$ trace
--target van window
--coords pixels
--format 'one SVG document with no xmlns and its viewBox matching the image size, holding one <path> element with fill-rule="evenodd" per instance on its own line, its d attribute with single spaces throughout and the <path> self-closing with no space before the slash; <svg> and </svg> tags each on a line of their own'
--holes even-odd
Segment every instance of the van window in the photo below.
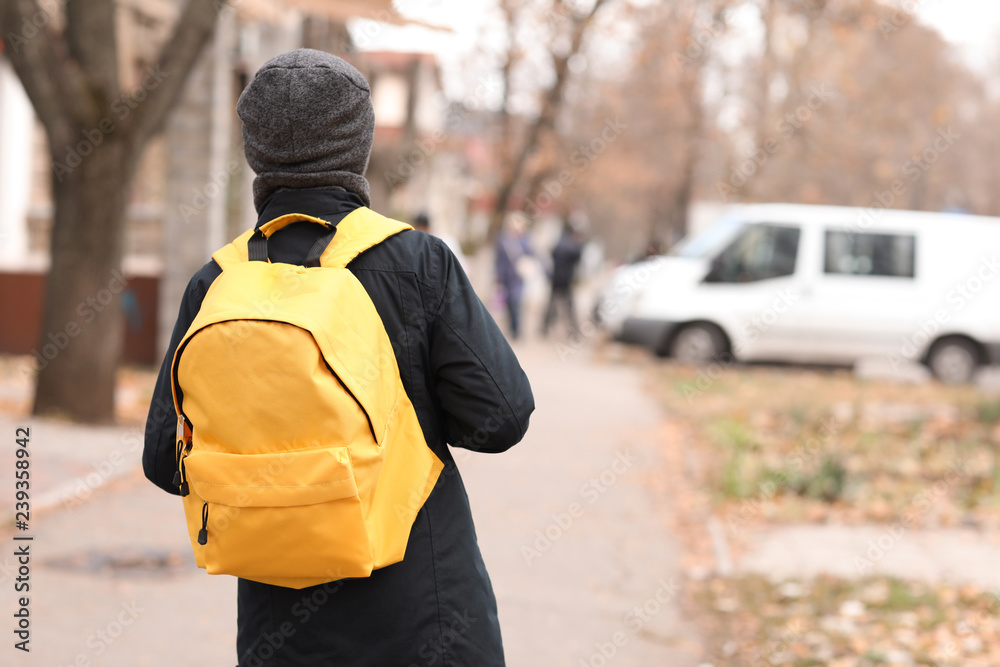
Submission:
<svg viewBox="0 0 1000 667">
<path fill-rule="evenodd" d="M 913 278 L 915 274 L 915 248 L 916 242 L 915 235 L 863 233 L 848 231 L 833 231 L 827 230 L 825 236 L 825 273 L 839 275 L 879 276 Z"/>
<path fill-rule="evenodd" d="M 751 282 L 792 275 L 795 271 L 800 235 L 799 227 L 765 224 L 753 224 L 747 226 L 737 238 L 716 257 L 712 264 L 712 268 L 704 281 L 719 283 L 736 283 Z"/>
</svg>

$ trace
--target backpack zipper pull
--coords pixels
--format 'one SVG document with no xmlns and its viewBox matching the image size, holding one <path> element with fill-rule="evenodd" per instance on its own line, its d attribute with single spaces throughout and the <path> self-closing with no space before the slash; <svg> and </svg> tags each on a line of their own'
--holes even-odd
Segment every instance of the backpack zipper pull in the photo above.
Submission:
<svg viewBox="0 0 1000 667">
<path fill-rule="evenodd" d="M 186 478 L 186 474 L 184 458 L 182 457 L 177 477 L 179 480 L 178 486 L 181 497 L 186 497 L 189 493 L 189 486 Z"/>
<path fill-rule="evenodd" d="M 201 545 L 206 545 L 208 538 L 207 524 L 208 520 L 208 504 L 207 502 L 203 504 L 202 513 L 202 527 L 198 535 L 198 543 Z"/>
</svg>

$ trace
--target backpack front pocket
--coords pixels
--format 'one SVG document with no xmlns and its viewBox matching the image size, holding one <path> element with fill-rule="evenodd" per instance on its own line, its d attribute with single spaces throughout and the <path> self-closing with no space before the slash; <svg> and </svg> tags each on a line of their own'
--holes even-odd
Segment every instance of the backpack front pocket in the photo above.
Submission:
<svg viewBox="0 0 1000 667">
<path fill-rule="evenodd" d="M 373 555 L 367 532 L 350 456 L 346 446 L 267 454 L 238 454 L 193 450 L 184 461 L 192 494 L 202 501 L 185 504 L 189 511 L 188 521 L 199 523 L 198 540 L 204 550 L 205 568 L 211 574 L 228 574 L 250 579 L 313 577 L 332 579 L 369 576 L 373 567 Z"/>
</svg>

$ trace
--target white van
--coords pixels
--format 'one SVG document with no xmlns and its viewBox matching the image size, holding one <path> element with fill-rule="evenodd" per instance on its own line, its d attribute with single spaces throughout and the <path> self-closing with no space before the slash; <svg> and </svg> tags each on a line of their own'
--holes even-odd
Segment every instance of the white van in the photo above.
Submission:
<svg viewBox="0 0 1000 667">
<path fill-rule="evenodd" d="M 949 382 L 968 382 L 979 366 L 1000 361 L 1000 218 L 893 210 L 778 204 L 737 206 L 707 231 L 681 244 L 672 254 L 620 269 L 597 308 L 602 323 L 619 340 L 647 345 L 660 354 L 695 363 L 730 357 L 741 360 L 852 364 L 865 357 L 881 356 L 896 366 L 906 360 L 923 361 L 939 379 Z"/>
</svg>

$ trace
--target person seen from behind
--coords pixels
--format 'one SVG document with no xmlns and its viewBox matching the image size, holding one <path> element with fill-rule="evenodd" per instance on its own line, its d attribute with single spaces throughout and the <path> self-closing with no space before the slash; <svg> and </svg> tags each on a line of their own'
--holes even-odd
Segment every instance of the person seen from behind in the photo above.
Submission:
<svg viewBox="0 0 1000 667">
<path fill-rule="evenodd" d="M 552 265 L 550 276 L 550 295 L 542 326 L 542 337 L 547 336 L 550 328 L 557 318 L 557 308 L 561 305 L 565 312 L 570 333 L 573 337 L 579 332 L 574 306 L 573 291 L 576 269 L 581 259 L 583 246 L 581 235 L 567 219 L 564 223 L 560 238 L 551 251 Z"/>
<path fill-rule="evenodd" d="M 238 579 L 236 649 L 240 667 L 383 667 L 436 662 L 447 665 L 502 667 L 505 663 L 496 600 L 477 541 L 468 497 L 449 445 L 492 454 L 505 451 L 523 439 L 534 404 L 529 382 L 503 335 L 472 288 L 460 264 L 442 240 L 406 227 L 353 258 L 346 266 L 370 298 L 392 346 L 403 388 L 413 405 L 426 445 L 445 466 L 411 527 L 403 560 L 375 570 L 367 577 L 341 579 L 318 586 L 297 589 Z M 236 110 L 242 121 L 247 161 L 256 173 L 253 189 L 258 227 L 288 214 L 307 215 L 339 226 L 346 220 L 384 219 L 370 211 L 369 185 L 365 175 L 373 140 L 374 117 L 369 84 L 355 68 L 335 55 L 303 48 L 276 57 L 262 66 L 240 97 Z M 178 495 L 171 359 L 222 268 L 212 259 L 193 276 L 187 288 L 155 390 L 146 427 L 143 466 L 146 477 L 166 492 Z M 266 262 L 303 265 L 319 244 L 343 241 L 319 224 L 302 220 L 274 231 L 266 245 Z M 265 368 L 264 373 L 281 373 L 281 368 Z M 225 395 L 217 403 L 225 409 Z"/>
</svg>

